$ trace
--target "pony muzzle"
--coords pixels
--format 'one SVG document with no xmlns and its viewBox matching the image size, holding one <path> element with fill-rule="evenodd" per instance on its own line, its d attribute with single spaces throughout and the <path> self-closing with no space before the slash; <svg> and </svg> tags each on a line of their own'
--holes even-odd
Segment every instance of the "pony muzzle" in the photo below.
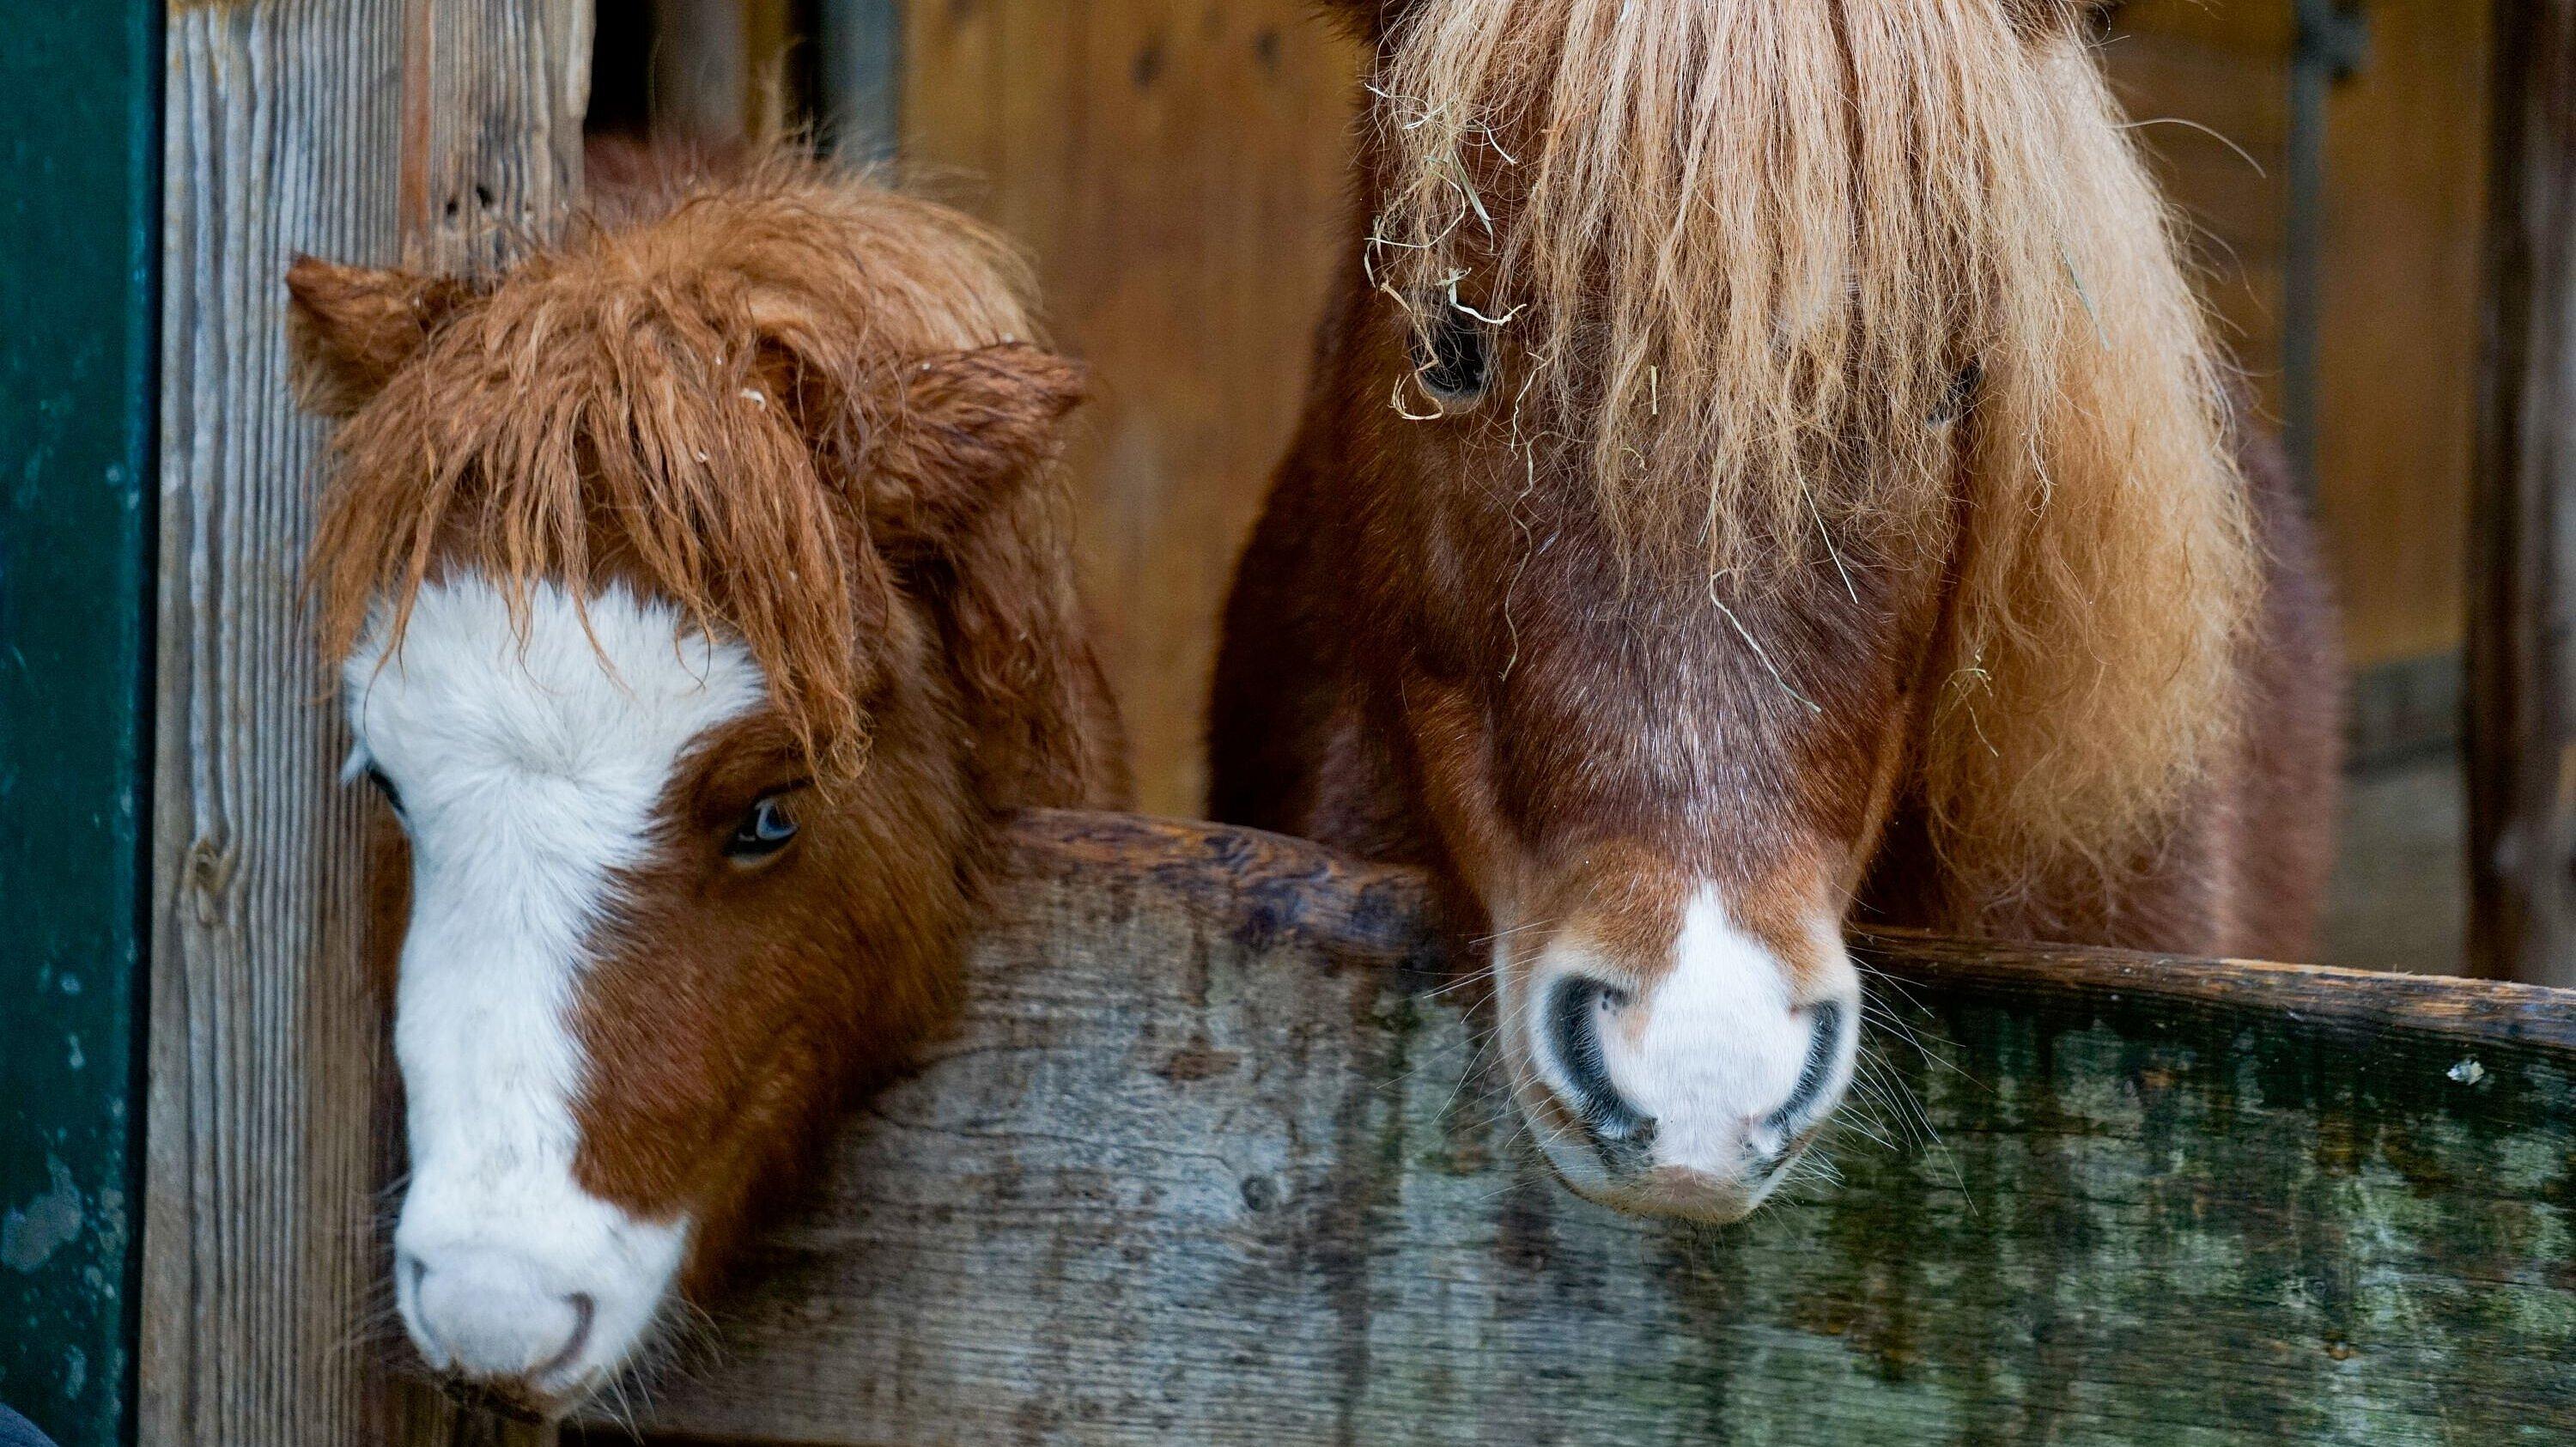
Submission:
<svg viewBox="0 0 2576 1447">
<path fill-rule="evenodd" d="M 682 1257 L 682 1231 L 669 1227 L 599 1230 L 576 1209 L 541 1227 L 509 1231 L 439 1229 L 441 1210 L 418 1214 L 408 1208 L 395 1236 L 395 1297 L 402 1323 L 427 1366 L 454 1384 L 471 1387 L 527 1414 L 553 1418 L 572 1408 L 626 1366 L 659 1317 Z"/>
<path fill-rule="evenodd" d="M 1722 907 L 1706 897 L 1692 906 L 1668 966 L 1650 984 L 1575 938 L 1547 946 L 1519 982 L 1505 981 L 1504 1006 L 1516 1038 L 1516 1094 L 1552 1166 L 1576 1192 L 1619 1210 L 1724 1222 L 1746 1216 L 1773 1191 L 1848 1089 L 1855 1057 L 1859 1007 L 1856 972 L 1829 926 L 1813 932 L 1830 946 L 1796 969 L 1727 921 Z"/>
</svg>

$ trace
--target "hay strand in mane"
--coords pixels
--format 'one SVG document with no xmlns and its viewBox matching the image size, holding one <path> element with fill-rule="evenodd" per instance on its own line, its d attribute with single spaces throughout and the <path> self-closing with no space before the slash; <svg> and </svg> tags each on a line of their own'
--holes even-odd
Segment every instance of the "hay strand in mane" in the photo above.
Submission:
<svg viewBox="0 0 2576 1447">
<path fill-rule="evenodd" d="M 2228 443 L 2223 384 L 2166 215 L 2076 30 L 1998 0 L 1439 0 L 1414 7 L 1389 38 L 1377 110 L 1385 181 L 1368 259 L 1374 279 L 1419 315 L 1462 296 L 1497 327 L 1508 363 L 1524 374 L 1513 434 L 1575 437 L 1599 512 L 1652 573 L 1774 584 L 1817 563 L 1816 532 L 1846 557 L 1942 548 L 1957 588 L 1919 780 L 1943 855 L 1988 900 L 2072 863 L 2112 870 L 2152 844 L 2185 789 L 2229 748 L 2239 720 L 2235 660 L 2258 589 L 2249 512 Z M 1959 376 L 1981 374 L 1965 427 L 1940 426 Z"/>
</svg>

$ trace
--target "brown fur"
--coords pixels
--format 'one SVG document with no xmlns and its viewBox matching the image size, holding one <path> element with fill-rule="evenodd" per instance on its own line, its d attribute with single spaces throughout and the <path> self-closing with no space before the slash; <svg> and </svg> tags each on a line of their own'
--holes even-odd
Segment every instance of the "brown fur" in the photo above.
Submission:
<svg viewBox="0 0 2576 1447">
<path fill-rule="evenodd" d="M 1214 812 L 1435 866 L 1477 920 L 1506 898 L 1526 915 L 1615 849 L 1629 871 L 1718 880 L 1748 916 L 1766 899 L 1860 898 L 1881 917 L 1960 930 L 2292 956 L 2305 949 L 2321 884 L 2335 745 L 2332 631 L 2305 525 L 2278 472 L 2231 432 L 2222 375 L 2181 269 L 2173 231 L 2081 46 L 2078 6 L 1998 0 L 1423 0 L 1349 6 L 1380 38 L 1352 259 L 1326 322 L 1307 418 L 1236 578 L 1211 719 Z M 1466 319 L 1487 339 L 1494 382 L 1480 401 L 1435 397 L 1417 364 L 1417 339 Z"/>
<path fill-rule="evenodd" d="M 1055 451 L 1082 373 L 1038 344 L 1024 267 L 1002 241 L 961 215 L 783 157 L 717 174 L 701 165 L 625 155 L 602 167 L 627 181 L 571 239 L 494 278 L 448 279 L 299 261 L 288 277 L 307 395 L 343 422 L 311 566 L 326 647 L 344 656 L 372 615 L 401 618 L 426 578 L 470 566 L 517 593 L 548 579 L 580 598 L 616 579 L 742 638 L 771 680 L 773 706 L 699 743 L 661 804 L 656 858 L 627 879 L 582 984 L 577 1031 L 589 1055 L 576 1176 L 586 1188 L 647 1218 L 695 1217 L 686 1281 L 703 1287 L 764 1191 L 794 1178 L 844 1087 L 884 1078 L 954 1005 L 962 935 L 983 893 L 1005 811 L 1118 802 L 1127 789 L 1117 719 L 1082 630 Z M 801 830 L 788 850 L 746 867 L 720 846 L 760 797 L 784 793 Z M 389 993 L 400 930 L 380 931 L 377 970 Z"/>
</svg>

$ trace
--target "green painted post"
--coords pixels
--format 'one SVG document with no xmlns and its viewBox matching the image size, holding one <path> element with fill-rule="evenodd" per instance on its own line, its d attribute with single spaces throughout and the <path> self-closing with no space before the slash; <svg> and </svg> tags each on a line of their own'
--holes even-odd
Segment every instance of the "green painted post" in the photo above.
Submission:
<svg viewBox="0 0 2576 1447">
<path fill-rule="evenodd" d="M 0 1397 L 70 1447 L 109 1447 L 131 1437 L 139 1192 L 149 718 L 146 620 L 151 613 L 162 10 L 148 0 L 0 5 L 0 366 Z"/>
</svg>

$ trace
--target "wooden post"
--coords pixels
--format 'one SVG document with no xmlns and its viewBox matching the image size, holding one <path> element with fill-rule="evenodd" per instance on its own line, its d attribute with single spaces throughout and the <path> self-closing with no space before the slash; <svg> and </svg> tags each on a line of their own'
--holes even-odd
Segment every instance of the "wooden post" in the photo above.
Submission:
<svg viewBox="0 0 2576 1447">
<path fill-rule="evenodd" d="M 818 86 L 826 136 L 838 155 L 858 160 L 890 160 L 900 144 L 903 18 L 899 0 L 823 0 L 817 12 Z"/>
<path fill-rule="evenodd" d="M 749 140 L 759 144 L 784 133 L 806 96 L 812 59 L 796 37 L 789 0 L 652 0 L 649 27 L 650 76 L 648 84 L 651 127 L 655 136 L 723 146 Z"/>
<path fill-rule="evenodd" d="M 2496 0 L 2494 118 L 2485 356 L 2472 527 L 2472 594 L 2469 640 L 2472 964 L 2482 975 L 2576 986 L 2576 372 L 2576 0 Z"/>
<path fill-rule="evenodd" d="M 288 388 L 282 276 L 292 254 L 453 267 L 487 265 L 554 225 L 578 185 L 590 24 L 587 0 L 270 0 L 256 4 L 173 0 L 166 13 L 160 535 L 148 1128 L 137 1440 L 143 1444 L 355 1444 L 387 1441 L 395 1408 L 374 1385 L 383 1353 L 375 1100 L 381 1057 L 377 1013 L 358 974 L 359 806 L 334 780 L 345 742 L 296 596 L 324 429 L 296 412 Z"/>
<path fill-rule="evenodd" d="M 652 0 L 651 100 L 654 129 L 658 134 L 716 143 L 741 140 L 753 111 L 754 64 L 749 52 L 748 7 L 740 0 Z"/>
</svg>

